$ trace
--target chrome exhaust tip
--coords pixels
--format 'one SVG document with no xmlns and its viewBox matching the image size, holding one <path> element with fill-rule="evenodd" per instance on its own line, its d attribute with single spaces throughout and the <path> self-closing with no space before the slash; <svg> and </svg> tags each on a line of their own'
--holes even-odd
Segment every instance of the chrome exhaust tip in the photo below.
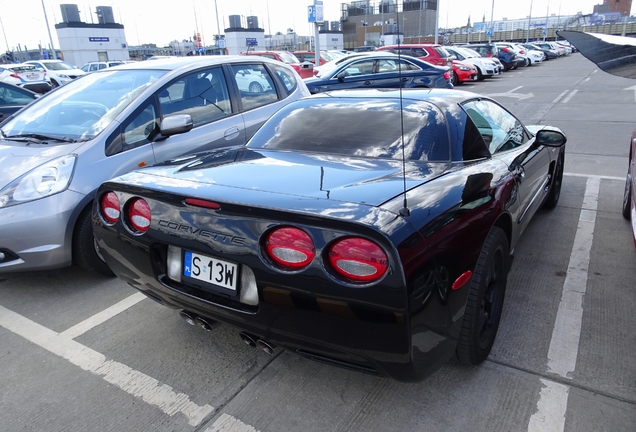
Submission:
<svg viewBox="0 0 636 432">
<path fill-rule="evenodd" d="M 240 337 L 248 346 L 252 347 L 256 347 L 256 341 L 255 337 L 244 332 L 242 332 L 240 333 Z"/>
<path fill-rule="evenodd" d="M 180 310 L 179 314 L 187 323 L 191 325 L 195 325 L 197 316 L 194 314 L 190 312 L 184 310 Z"/>
<path fill-rule="evenodd" d="M 207 331 L 211 331 L 212 327 L 212 325 L 209 320 L 206 319 L 199 316 L 198 315 L 195 319 L 196 324 L 197 324 L 202 328 Z"/>
<path fill-rule="evenodd" d="M 256 342 L 256 346 L 264 351 L 265 353 L 269 355 L 273 355 L 275 351 L 276 346 L 275 345 L 261 339 L 260 339 Z"/>
</svg>

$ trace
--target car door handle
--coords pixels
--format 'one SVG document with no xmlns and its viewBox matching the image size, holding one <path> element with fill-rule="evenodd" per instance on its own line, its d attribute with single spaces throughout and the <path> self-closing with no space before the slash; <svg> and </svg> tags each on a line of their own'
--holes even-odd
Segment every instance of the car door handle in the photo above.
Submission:
<svg viewBox="0 0 636 432">
<path fill-rule="evenodd" d="M 402 82 L 407 82 L 408 80 L 408 78 L 404 77 L 400 80 L 402 80 Z"/>
<path fill-rule="evenodd" d="M 371 85 L 371 81 L 368 81 L 368 80 L 364 82 L 365 87 L 366 86 L 370 86 Z"/>
<path fill-rule="evenodd" d="M 224 137 L 226 140 L 230 140 L 233 139 L 237 137 L 239 133 L 239 128 L 235 126 L 228 129 L 224 132 Z"/>
</svg>

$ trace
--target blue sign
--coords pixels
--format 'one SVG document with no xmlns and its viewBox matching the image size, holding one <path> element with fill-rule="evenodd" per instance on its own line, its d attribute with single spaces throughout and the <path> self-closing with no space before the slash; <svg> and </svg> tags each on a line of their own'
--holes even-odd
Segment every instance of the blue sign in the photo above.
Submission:
<svg viewBox="0 0 636 432">
<path fill-rule="evenodd" d="M 492 35 L 492 28 L 488 28 L 486 31 L 486 36 L 491 37 Z"/>
<path fill-rule="evenodd" d="M 257 39 L 255 38 L 246 38 L 246 46 L 257 46 L 258 44 Z"/>
<path fill-rule="evenodd" d="M 310 5 L 312 6 L 308 6 L 308 22 L 311 23 L 315 23 L 316 21 L 316 9 L 315 5 Z"/>
<path fill-rule="evenodd" d="M 92 42 L 109 42 L 109 37 L 89 37 L 89 41 Z"/>
</svg>

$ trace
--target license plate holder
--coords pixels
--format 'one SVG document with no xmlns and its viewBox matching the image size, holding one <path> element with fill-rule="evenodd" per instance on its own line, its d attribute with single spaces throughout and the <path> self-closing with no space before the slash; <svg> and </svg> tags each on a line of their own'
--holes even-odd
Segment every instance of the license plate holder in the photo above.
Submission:
<svg viewBox="0 0 636 432">
<path fill-rule="evenodd" d="M 183 275 L 186 282 L 199 287 L 207 291 L 211 291 L 228 295 L 233 297 L 238 295 L 239 283 L 239 266 L 238 264 L 214 257 L 189 251 L 184 251 L 183 258 Z"/>
</svg>

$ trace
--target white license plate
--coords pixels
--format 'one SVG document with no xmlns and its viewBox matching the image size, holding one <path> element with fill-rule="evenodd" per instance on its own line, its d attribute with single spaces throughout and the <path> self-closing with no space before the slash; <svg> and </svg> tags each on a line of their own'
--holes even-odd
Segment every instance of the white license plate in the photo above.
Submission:
<svg viewBox="0 0 636 432">
<path fill-rule="evenodd" d="M 31 80 L 35 80 L 39 78 L 39 75 L 35 74 L 29 74 L 28 76 L 27 74 L 27 79 Z"/>
<path fill-rule="evenodd" d="M 238 283 L 238 265 L 220 259 L 198 254 L 192 252 L 186 251 L 184 255 L 183 271 L 185 276 L 217 286 L 231 290 L 236 291 Z"/>
</svg>

